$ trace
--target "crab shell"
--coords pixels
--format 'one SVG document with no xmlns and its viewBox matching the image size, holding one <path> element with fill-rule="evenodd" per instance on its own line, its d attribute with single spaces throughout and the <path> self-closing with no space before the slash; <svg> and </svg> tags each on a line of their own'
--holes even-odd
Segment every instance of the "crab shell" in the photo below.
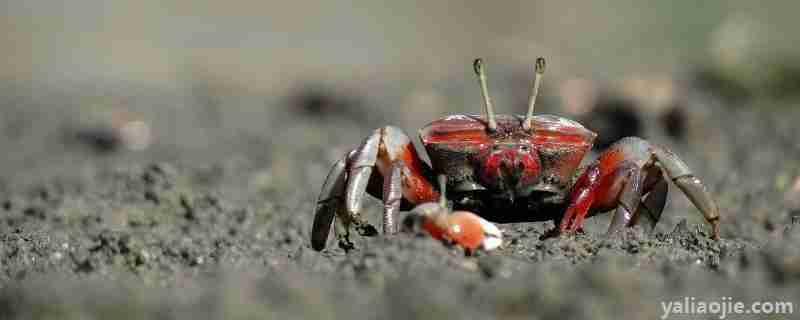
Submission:
<svg viewBox="0 0 800 320">
<path fill-rule="evenodd" d="M 563 202 L 575 172 L 597 135 L 575 121 L 552 115 L 533 116 L 532 131 L 523 129 L 524 116 L 497 115 L 497 129 L 493 132 L 488 130 L 485 118 L 474 115 L 453 115 L 432 122 L 420 130 L 420 136 L 430 158 L 434 171 L 446 174 L 448 178 L 448 187 L 455 192 L 487 190 L 500 196 L 510 198 L 530 196 L 534 191 L 549 196 L 551 202 Z"/>
</svg>

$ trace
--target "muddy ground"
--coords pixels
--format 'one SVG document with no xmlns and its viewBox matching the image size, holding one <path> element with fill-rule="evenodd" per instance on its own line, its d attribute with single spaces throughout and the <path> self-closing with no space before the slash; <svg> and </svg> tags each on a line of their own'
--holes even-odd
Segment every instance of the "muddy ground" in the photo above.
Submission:
<svg viewBox="0 0 800 320">
<path fill-rule="evenodd" d="M 732 106 L 701 92 L 689 98 L 690 129 L 684 141 L 665 137 L 654 117 L 645 117 L 646 137 L 675 149 L 707 184 L 722 208 L 722 241 L 711 241 L 699 213 L 674 189 L 664 217 L 652 235 L 636 228 L 614 237 L 603 236 L 608 216 L 587 220 L 588 233 L 546 240 L 538 239 L 552 223 L 502 224 L 506 243 L 499 251 L 469 257 L 428 238 L 405 236 L 357 238 L 357 250 L 346 254 L 330 240 L 328 249 L 318 253 L 308 246 L 314 200 L 330 165 L 377 126 L 393 123 L 412 133 L 433 116 L 480 109 L 477 91 L 467 85 L 444 92 L 446 106 L 415 115 L 391 102 L 406 88 L 378 88 L 368 96 L 314 104 L 300 98 L 216 94 L 208 88 L 144 88 L 121 85 L 59 89 L 5 83 L 2 89 L 0 191 L 0 319 L 195 319 L 292 318 L 455 319 L 518 318 L 651 319 L 662 316 L 661 303 L 691 297 L 708 301 L 789 301 L 800 309 L 800 226 L 791 227 L 792 214 L 782 203 L 783 193 L 800 172 L 800 145 L 797 128 L 800 115 L 795 100 L 751 99 Z M 103 122 L 102 106 L 131 108 L 153 127 L 154 143 L 144 152 L 109 148 L 101 142 L 78 138 L 77 132 Z M 367 214 L 377 222 L 380 203 L 372 201 Z M 472 101 L 467 106 L 448 107 L 449 101 Z M 771 318 L 793 319 L 800 310 Z M 552 112 L 557 100 L 542 99 Z M 726 318 L 750 318 L 754 315 L 731 315 Z M 525 90 L 513 94 L 524 101 Z M 685 317 L 713 318 L 719 315 Z"/>
</svg>

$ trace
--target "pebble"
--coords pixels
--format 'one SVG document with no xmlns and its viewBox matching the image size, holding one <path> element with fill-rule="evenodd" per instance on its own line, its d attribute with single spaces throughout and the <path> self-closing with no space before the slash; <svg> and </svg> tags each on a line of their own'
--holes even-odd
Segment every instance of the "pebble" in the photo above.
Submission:
<svg viewBox="0 0 800 320">
<path fill-rule="evenodd" d="M 794 182 L 792 186 L 784 195 L 784 203 L 786 207 L 790 212 L 790 213 L 795 214 L 792 219 L 792 223 L 797 223 L 800 218 L 800 200 L 800 177 L 797 177 Z"/>
</svg>

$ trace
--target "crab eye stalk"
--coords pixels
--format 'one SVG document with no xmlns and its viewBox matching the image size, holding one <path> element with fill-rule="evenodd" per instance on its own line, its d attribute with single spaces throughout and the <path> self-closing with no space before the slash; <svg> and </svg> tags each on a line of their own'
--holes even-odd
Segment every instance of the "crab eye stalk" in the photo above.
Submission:
<svg viewBox="0 0 800 320">
<path fill-rule="evenodd" d="M 493 132 L 496 130 L 497 126 L 495 115 L 491 99 L 488 93 L 487 82 L 486 78 L 485 67 L 481 58 L 479 58 L 474 61 L 473 67 L 476 74 L 478 78 L 479 83 L 484 104 L 485 114 L 487 118 L 489 130 Z"/>
<path fill-rule="evenodd" d="M 529 101 L 529 105 L 526 117 L 523 126 L 524 129 L 529 131 L 533 129 L 532 127 L 533 113 L 535 105 L 545 68 L 546 64 L 545 59 L 542 57 L 537 58 L 534 70 L 535 72 L 535 77 L 531 94 Z"/>
</svg>

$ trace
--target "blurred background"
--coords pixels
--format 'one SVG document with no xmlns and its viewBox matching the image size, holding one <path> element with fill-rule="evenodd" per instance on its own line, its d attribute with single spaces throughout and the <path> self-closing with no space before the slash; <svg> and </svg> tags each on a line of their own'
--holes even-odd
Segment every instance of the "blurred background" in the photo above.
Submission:
<svg viewBox="0 0 800 320">
<path fill-rule="evenodd" d="M 289 273 L 259 290 L 238 292 L 239 282 L 230 284 L 233 300 L 256 304 L 276 286 L 289 291 L 288 305 L 278 298 L 269 301 L 295 315 L 321 305 L 349 314 L 359 309 L 333 303 L 349 297 L 326 298 L 309 275 L 326 277 L 344 269 L 348 276 L 367 278 L 365 288 L 328 281 L 324 292 L 374 293 L 375 299 L 409 301 L 409 309 L 429 307 L 429 297 L 461 297 L 443 285 L 446 294 L 403 291 L 408 282 L 422 288 L 439 280 L 441 267 L 470 266 L 467 283 L 483 285 L 474 260 L 452 258 L 437 244 L 422 248 L 421 255 L 403 253 L 419 246 L 369 240 L 373 249 L 346 256 L 337 248 L 318 255 L 307 250 L 312 206 L 330 166 L 376 128 L 392 123 L 415 137 L 417 128 L 448 113 L 480 113 L 481 99 L 472 69 L 473 58 L 483 57 L 488 65 L 489 90 L 499 113 L 523 113 L 527 107 L 536 57 L 546 56 L 548 63 L 537 111 L 571 117 L 598 132 L 597 151 L 624 136 L 638 135 L 676 150 L 707 184 L 724 210 L 723 236 L 733 240 L 714 245 L 675 226 L 684 219 L 699 227 L 703 222 L 686 198 L 674 191 L 658 231 L 689 238 L 680 241 L 640 235 L 635 249 L 628 243 L 611 246 L 612 255 L 636 261 L 621 274 L 617 266 L 593 259 L 609 245 L 595 237 L 543 242 L 534 237 L 548 227 L 544 224 L 511 226 L 505 229 L 516 242 L 489 262 L 485 276 L 510 264 L 537 276 L 512 296 L 539 296 L 536 284 L 584 294 L 581 305 L 546 297 L 526 309 L 560 316 L 565 309 L 595 318 L 599 309 L 611 319 L 620 310 L 605 306 L 625 301 L 630 318 L 652 317 L 658 304 L 639 301 L 642 292 L 661 297 L 732 292 L 761 297 L 770 292 L 786 299 L 790 280 L 800 279 L 800 258 L 790 245 L 769 247 L 747 262 L 726 258 L 773 240 L 800 210 L 800 143 L 797 137 L 800 66 L 799 1 L 490 1 L 153 1 L 86 1 L 0 0 L 0 212 L 0 236 L 1 278 L 27 280 L 40 273 L 126 279 L 124 286 L 154 285 L 210 288 L 202 294 L 222 313 L 237 308 L 217 295 L 198 272 L 245 265 L 259 272 Z M 102 310 L 90 301 L 71 297 L 70 286 L 49 296 L 50 282 L 0 292 L 0 309 L 33 310 L 56 298 Z M 555 261 L 552 275 L 585 261 L 585 278 L 596 279 L 594 292 L 570 274 L 553 278 L 538 270 L 541 261 Z M 124 295 L 109 304 L 136 305 L 203 304 L 173 293 L 171 300 L 132 302 Z M 607 217 L 589 220 L 587 228 L 600 235 L 607 226 Z M 517 311 L 501 293 L 485 304 Z M 393 281 L 395 264 L 413 277 Z M 366 205 L 375 218 L 380 204 Z M 434 271 L 418 278 L 418 269 Z M 405 265 L 418 259 L 427 265 Z"/>
<path fill-rule="evenodd" d="M 25 135 L 48 139 L 65 135 L 103 150 L 160 148 L 145 157 L 171 157 L 183 150 L 200 150 L 250 139 L 275 144 L 302 144 L 302 128 L 286 124 L 286 115 L 300 115 L 299 124 L 333 120 L 313 116 L 337 116 L 374 127 L 392 123 L 412 131 L 444 113 L 479 112 L 480 102 L 470 65 L 473 58 L 483 56 L 489 63 L 490 89 L 500 112 L 523 112 L 532 78 L 531 63 L 540 55 L 549 59 L 541 110 L 574 117 L 601 133 L 601 147 L 626 134 L 645 135 L 636 117 L 659 119 L 667 135 L 686 139 L 687 119 L 702 123 L 708 101 L 734 106 L 746 105 L 749 98 L 790 96 L 800 84 L 800 53 L 792 44 L 798 41 L 794 13 L 799 5 L 792 1 L 772 2 L 768 5 L 746 1 L 618 1 L 613 3 L 587 3 L 579 1 L 514 1 L 497 4 L 486 2 L 464 3 L 460 1 L 384 3 L 361 1 L 294 2 L 250 1 L 93 1 L 78 3 L 35 1 L 5 1 L 0 12 L 0 80 L 4 110 L 3 117 L 11 145 Z M 24 140 L 26 145 L 16 145 L 5 161 L 35 165 L 36 152 L 49 153 L 61 146 Z M 697 92 L 716 98 L 697 103 L 690 97 Z M 598 117 L 587 117 L 587 112 L 601 110 Z M 344 141 L 324 141 L 338 146 Z M 344 139 L 358 139 L 344 133 Z"/>
<path fill-rule="evenodd" d="M 744 1 L 706 1 L 702 2 L 624 1 L 588 4 L 580 1 L 510 1 L 499 5 L 483 2 L 466 4 L 459 1 L 384 3 L 361 1 L 296 2 L 252 1 L 141 1 L 134 3 L 119 1 L 91 1 L 80 4 L 53 3 L 46 1 L 4 1 L 2 13 L 2 60 L 0 75 L 4 79 L 58 84 L 126 82 L 162 87 L 194 81 L 212 81 L 230 87 L 269 94 L 281 93 L 299 81 L 324 80 L 351 85 L 373 82 L 392 83 L 393 78 L 412 78 L 423 83 L 438 83 L 450 77 L 458 78 L 476 55 L 484 56 L 494 63 L 516 66 L 527 65 L 538 55 L 550 57 L 553 71 L 566 75 L 590 75 L 616 77 L 639 72 L 671 72 L 696 65 L 720 67 L 738 63 L 742 73 L 765 73 L 764 67 L 798 58 L 794 49 L 797 5 L 792 1 L 776 1 L 767 5 Z"/>
<path fill-rule="evenodd" d="M 20 172 L 19 167 L 74 173 L 74 167 L 134 159 L 203 161 L 240 155 L 258 162 L 297 166 L 298 178 L 292 170 L 280 170 L 283 181 L 317 186 L 327 168 L 311 169 L 290 160 L 298 158 L 331 162 L 374 128 L 392 123 L 411 133 L 433 119 L 449 113 L 480 112 L 480 98 L 470 64 L 475 57 L 484 57 L 489 64 L 489 86 L 499 112 L 524 112 L 533 76 L 532 64 L 537 56 L 547 56 L 548 68 L 538 110 L 573 117 L 600 133 L 599 149 L 628 134 L 672 144 L 720 134 L 706 124 L 718 105 L 724 110 L 755 105 L 771 107 L 795 94 L 800 86 L 800 52 L 793 44 L 799 41 L 794 14 L 800 5 L 792 1 L 772 2 L 768 5 L 746 1 L 617 1 L 613 3 L 587 3 L 579 1 L 527 1 L 462 3 L 458 1 L 385 3 L 362 1 L 291 2 L 253 1 L 97 1 L 66 3 L 35 1 L 5 1 L 0 12 L 0 104 L 5 143 L 12 152 L 3 157 L 0 174 L 14 181 L 30 179 L 30 171 Z M 726 161 L 723 151 L 707 161 Z"/>
</svg>

